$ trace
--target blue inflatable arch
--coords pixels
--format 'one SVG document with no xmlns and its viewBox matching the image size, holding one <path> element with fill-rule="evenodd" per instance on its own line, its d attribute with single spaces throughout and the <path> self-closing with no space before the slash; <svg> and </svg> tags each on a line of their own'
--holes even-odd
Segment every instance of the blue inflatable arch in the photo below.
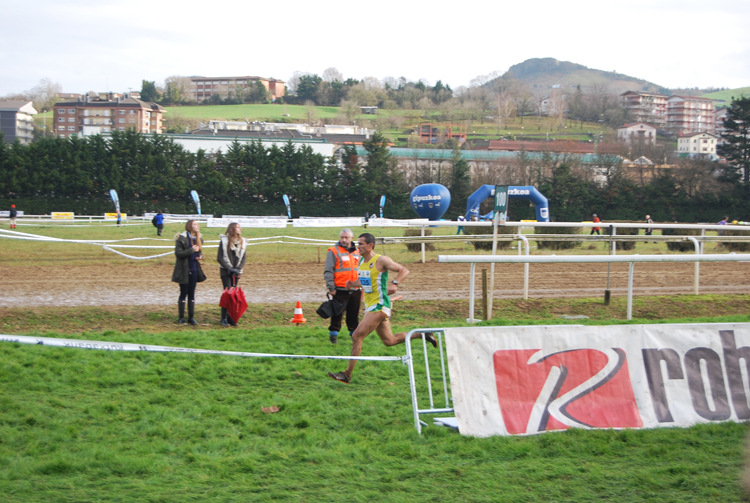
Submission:
<svg viewBox="0 0 750 503">
<path fill-rule="evenodd" d="M 527 199 L 534 203 L 536 212 L 536 218 L 538 222 L 549 222 L 549 211 L 547 198 L 540 193 L 535 187 L 529 186 L 508 186 L 508 194 L 510 199 L 518 198 L 523 199 Z M 483 185 L 474 193 L 468 199 L 466 217 L 468 221 L 473 218 L 479 218 L 479 211 L 480 203 L 490 197 L 494 197 L 495 189 L 495 185 Z"/>
</svg>

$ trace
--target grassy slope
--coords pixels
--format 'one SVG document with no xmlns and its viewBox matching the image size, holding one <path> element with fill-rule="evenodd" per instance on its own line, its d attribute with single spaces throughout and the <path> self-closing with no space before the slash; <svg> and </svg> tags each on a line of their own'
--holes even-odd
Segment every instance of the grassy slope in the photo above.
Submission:
<svg viewBox="0 0 750 503">
<path fill-rule="evenodd" d="M 750 96 L 750 87 L 744 87 L 740 88 L 734 89 L 729 90 L 719 91 L 702 95 L 702 97 L 718 100 L 724 100 L 729 104 L 733 97 L 738 98 L 741 96 Z"/>
</svg>

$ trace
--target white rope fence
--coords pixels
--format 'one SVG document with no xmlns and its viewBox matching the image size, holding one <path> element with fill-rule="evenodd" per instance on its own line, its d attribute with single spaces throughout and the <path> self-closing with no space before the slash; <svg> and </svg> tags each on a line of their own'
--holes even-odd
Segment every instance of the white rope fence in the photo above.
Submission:
<svg viewBox="0 0 750 503">
<path fill-rule="evenodd" d="M 176 347 L 105 341 L 98 341 L 13 335 L 0 334 L 0 342 L 6 342 L 33 345 L 39 345 L 68 348 L 111 351 L 136 352 L 184 353 L 244 357 L 280 358 L 297 359 L 336 360 L 383 361 L 405 361 L 405 356 L 361 356 L 357 357 L 347 356 L 319 355 L 298 355 L 258 353 Z"/>
<path fill-rule="evenodd" d="M 105 250 L 132 260 L 147 260 L 172 255 L 174 252 L 169 252 L 142 257 L 130 255 L 116 250 L 115 248 L 148 249 L 163 249 L 174 250 L 174 245 L 116 244 L 121 243 L 146 240 L 153 241 L 169 242 L 174 243 L 172 239 L 140 237 L 116 240 L 98 239 L 82 240 L 58 238 L 4 229 L 0 229 L 0 238 L 33 241 L 81 244 L 100 246 Z M 334 241 L 280 235 L 276 236 L 246 239 L 248 246 L 274 244 L 320 246 L 331 246 Z M 218 248 L 219 240 L 206 240 L 203 248 Z"/>
</svg>

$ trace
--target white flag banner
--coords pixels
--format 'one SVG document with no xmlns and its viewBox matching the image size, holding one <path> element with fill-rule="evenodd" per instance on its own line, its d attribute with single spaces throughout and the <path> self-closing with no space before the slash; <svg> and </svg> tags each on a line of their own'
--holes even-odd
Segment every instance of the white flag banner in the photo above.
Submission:
<svg viewBox="0 0 750 503">
<path fill-rule="evenodd" d="M 570 428 L 646 428 L 689 425 L 721 421 L 742 421 L 750 419 L 750 323 L 731 324 L 698 324 L 595 326 L 541 326 L 448 328 L 445 332 L 453 401 L 460 433 L 472 436 L 531 434 Z"/>
<path fill-rule="evenodd" d="M 279 218 L 244 218 L 230 217 L 228 218 L 209 218 L 207 221 L 207 227 L 226 228 L 231 223 L 239 223 L 242 228 L 286 228 L 288 220 Z"/>
<path fill-rule="evenodd" d="M 359 217 L 332 217 L 328 218 L 301 218 L 293 219 L 293 227 L 358 227 L 362 225 L 362 219 Z"/>
</svg>

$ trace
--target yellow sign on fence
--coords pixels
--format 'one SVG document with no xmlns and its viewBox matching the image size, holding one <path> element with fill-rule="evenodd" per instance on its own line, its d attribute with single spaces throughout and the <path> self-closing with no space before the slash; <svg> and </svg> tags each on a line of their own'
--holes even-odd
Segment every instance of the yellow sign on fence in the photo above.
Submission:
<svg viewBox="0 0 750 503">
<path fill-rule="evenodd" d="M 51 215 L 52 219 L 60 219 L 73 220 L 74 218 L 74 212 L 52 212 Z"/>
<path fill-rule="evenodd" d="M 104 216 L 105 220 L 116 220 L 117 218 L 117 213 L 105 213 Z M 121 216 L 122 220 L 127 220 L 127 213 L 121 213 Z"/>
</svg>

